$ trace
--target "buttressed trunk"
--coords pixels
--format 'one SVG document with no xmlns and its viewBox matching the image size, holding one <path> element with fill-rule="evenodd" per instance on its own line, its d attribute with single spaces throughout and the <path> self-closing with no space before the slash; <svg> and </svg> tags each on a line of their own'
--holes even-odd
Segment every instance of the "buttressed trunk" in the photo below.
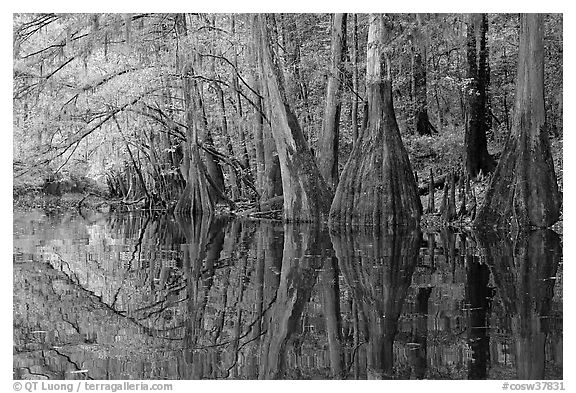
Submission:
<svg viewBox="0 0 576 393">
<path fill-rule="evenodd" d="M 368 40 L 367 69 L 368 122 L 355 144 L 340 179 L 330 212 L 330 225 L 371 225 L 383 228 L 397 225 L 408 226 L 415 226 L 419 224 L 421 208 L 417 187 L 406 150 L 403 145 L 394 112 L 390 77 L 384 75 L 384 65 L 382 60 L 385 56 L 383 16 L 371 14 Z"/>
<path fill-rule="evenodd" d="M 544 31 L 543 16 L 539 14 L 522 14 L 521 22 L 516 99 L 512 128 L 508 140 L 474 223 L 475 227 L 507 227 L 511 225 L 521 228 L 534 227 L 547 227 L 558 221 L 561 205 L 561 197 L 558 187 L 550 149 L 545 118 L 544 95 L 544 50 L 543 39 Z"/>
<path fill-rule="evenodd" d="M 272 116 L 272 131 L 276 146 L 280 163 L 284 199 L 283 216 L 286 221 L 310 222 L 324 220 L 328 218 L 331 196 L 327 186 L 320 174 L 296 117 L 286 101 L 284 90 L 278 68 L 273 62 L 268 36 L 265 15 L 260 14 L 255 17 L 255 21 L 260 29 L 260 38 L 262 45 L 263 80 L 270 103 Z"/>
<path fill-rule="evenodd" d="M 211 214 L 214 210 L 213 201 L 210 195 L 208 187 L 208 181 L 206 177 L 206 169 L 201 159 L 197 143 L 197 132 L 198 126 L 197 113 L 192 96 L 194 88 L 194 83 L 190 77 L 193 72 L 191 64 L 187 64 L 183 71 L 184 81 L 184 99 L 186 107 L 186 124 L 187 126 L 185 148 L 188 153 L 183 159 L 188 161 L 183 166 L 184 173 L 183 174 L 186 178 L 186 186 L 175 208 L 175 212 L 179 213 L 196 215 Z"/>
</svg>

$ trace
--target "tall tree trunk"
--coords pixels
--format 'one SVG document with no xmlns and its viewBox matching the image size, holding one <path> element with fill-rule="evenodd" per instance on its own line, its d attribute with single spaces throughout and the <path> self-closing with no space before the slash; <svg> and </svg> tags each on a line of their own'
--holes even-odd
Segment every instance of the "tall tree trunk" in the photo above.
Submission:
<svg viewBox="0 0 576 393">
<path fill-rule="evenodd" d="M 197 133 L 198 126 L 197 114 L 198 110 L 192 97 L 195 89 L 195 82 L 191 77 L 193 70 L 191 63 L 188 63 L 183 70 L 184 88 L 184 97 L 186 112 L 186 135 L 184 164 L 183 173 L 187 180 L 186 186 L 175 208 L 176 213 L 198 215 L 206 214 L 210 215 L 214 210 L 214 204 L 209 192 L 209 185 L 206 176 L 206 169 L 201 159 L 197 143 L 198 138 Z"/>
<path fill-rule="evenodd" d="M 260 30 L 258 25 L 252 20 L 250 21 L 252 28 L 251 35 L 252 33 L 251 59 L 253 63 L 254 69 L 252 76 L 253 94 L 253 98 L 256 105 L 253 118 L 254 130 L 254 140 L 256 161 L 257 187 L 260 194 L 260 202 L 264 202 L 275 196 L 282 195 L 282 182 L 280 170 L 280 165 L 275 143 L 270 127 L 271 111 L 269 107 L 265 108 L 264 102 L 270 100 L 266 96 L 267 89 L 265 83 L 262 79 L 263 71 L 262 53 L 260 45 Z M 251 19 L 255 18 L 255 15 L 250 15 Z"/>
<path fill-rule="evenodd" d="M 398 225 L 418 225 L 421 213 L 421 206 L 417 187 L 407 153 L 402 142 L 393 107 L 390 74 L 390 61 L 385 54 L 383 17 L 379 15 L 370 15 L 367 62 L 368 125 L 354 145 L 352 152 L 342 174 L 330 212 L 330 222 L 334 225 L 371 225 L 383 227 Z M 381 63 L 386 56 L 387 67 Z M 388 69 L 388 75 L 385 75 L 383 67 Z"/>
<path fill-rule="evenodd" d="M 426 65 L 427 67 L 426 54 L 426 48 L 427 42 L 425 36 L 424 28 L 422 20 L 422 14 L 416 14 L 417 22 L 417 28 L 413 36 L 412 49 L 412 62 L 413 94 L 414 106 L 413 121 L 417 135 L 431 135 L 435 130 L 430 122 L 427 109 Z"/>
<path fill-rule="evenodd" d="M 224 176 L 221 166 L 215 156 L 207 151 L 203 150 L 202 155 L 206 166 L 209 183 L 209 189 L 210 195 L 215 204 L 219 202 L 228 200 L 224 193 L 225 191 Z M 194 86 L 196 94 L 193 97 L 197 110 L 198 115 L 200 118 L 199 138 L 202 142 L 212 146 L 214 145 L 212 134 L 212 129 L 209 125 L 204 103 L 203 92 L 203 85 L 195 83 Z M 215 59 L 211 56 L 209 68 L 211 77 L 215 75 Z M 222 131 L 227 132 L 227 123 L 225 117 L 225 109 L 221 108 L 223 113 L 222 124 L 226 126 Z M 215 17 L 210 22 L 213 26 L 215 23 Z M 201 60 L 197 60 L 197 64 L 201 64 Z"/>
<path fill-rule="evenodd" d="M 282 180 L 280 163 L 272 130 L 270 124 L 264 124 L 263 129 L 264 162 L 265 163 L 264 167 L 263 182 L 261 196 L 261 202 L 264 202 L 275 196 L 282 195 L 283 193 Z M 268 107 L 268 118 L 272 119 L 272 107 Z M 268 94 L 266 97 L 269 100 Z"/>
<path fill-rule="evenodd" d="M 550 149 L 545 117 L 544 100 L 544 52 L 543 39 L 544 31 L 543 16 L 539 14 L 522 14 L 521 22 L 516 99 L 512 128 L 507 142 L 474 223 L 475 227 L 506 227 L 512 225 L 522 228 L 533 227 L 547 227 L 558 221 L 562 201 L 558 186 Z"/>
<path fill-rule="evenodd" d="M 221 118 L 221 128 L 222 134 L 226 139 L 226 151 L 231 157 L 235 157 L 235 153 L 233 147 L 233 141 L 234 137 L 233 132 L 228 125 L 228 120 L 226 115 L 226 111 L 224 97 L 224 91 L 215 83 L 215 88 L 217 92 Z M 230 167 L 229 170 L 231 193 L 232 200 L 237 200 L 240 196 L 240 187 L 239 180 L 236 175 L 235 168 Z"/>
<path fill-rule="evenodd" d="M 332 50 L 331 55 L 331 63 L 326 92 L 326 99 L 322 129 L 319 137 L 316 155 L 318 166 L 321 174 L 332 189 L 335 190 L 338 183 L 338 152 L 339 126 L 341 106 L 341 82 L 344 72 L 343 67 L 343 63 L 345 59 L 346 37 L 346 14 L 334 14 L 332 20 L 331 46 Z"/>
<path fill-rule="evenodd" d="M 357 140 L 359 132 L 358 123 L 359 95 L 358 74 L 358 29 L 357 14 L 353 14 L 353 21 L 352 44 L 352 60 L 353 64 L 352 73 L 353 95 L 352 112 L 352 129 L 353 139 L 354 143 Z"/>
<path fill-rule="evenodd" d="M 486 36 L 488 28 L 487 14 L 470 14 L 468 22 L 467 35 L 467 47 L 468 77 L 470 84 L 467 89 L 467 106 L 468 112 L 465 138 L 466 158 L 466 167 L 469 175 L 474 178 L 481 171 L 485 174 L 493 171 L 495 164 L 487 149 L 487 140 L 486 135 L 490 127 L 490 113 L 487 92 L 489 85 L 489 75 L 488 50 L 486 42 Z"/>
<path fill-rule="evenodd" d="M 261 59 L 263 74 L 272 114 L 272 133 L 275 141 L 280 163 L 284 200 L 283 216 L 286 221 L 315 221 L 327 219 L 331 196 L 328 188 L 319 172 L 313 157 L 295 116 L 286 101 L 282 80 L 277 66 L 273 61 L 268 35 L 265 15 L 256 15 L 255 20 L 260 29 L 260 40 L 262 48 Z"/>
<path fill-rule="evenodd" d="M 238 159 L 241 165 L 245 170 L 250 167 L 250 163 L 246 139 L 245 136 L 245 122 L 240 91 L 240 88 L 238 80 L 238 75 L 234 72 L 232 79 L 232 87 L 231 85 L 232 92 L 235 96 L 236 106 L 236 111 L 238 118 L 238 122 L 239 140 L 240 144 L 239 149 L 239 155 Z M 230 14 L 231 26 L 231 33 L 234 37 L 236 33 L 236 18 L 235 14 Z M 232 63 L 236 69 L 238 66 L 238 56 L 236 51 L 234 49 Z"/>
<path fill-rule="evenodd" d="M 249 47 L 249 53 L 252 70 L 250 74 L 250 84 L 252 88 L 251 98 L 255 105 L 251 119 L 252 127 L 252 135 L 255 153 L 255 163 L 254 167 L 256 175 L 256 186 L 261 194 L 264 182 L 265 157 L 264 154 L 264 135 L 263 137 L 264 124 L 262 94 L 262 90 L 261 82 L 259 78 L 259 69 L 260 65 L 258 45 L 259 43 L 259 33 L 258 26 L 250 22 L 254 15 L 250 15 L 250 19 L 246 21 L 252 24 L 251 33 L 251 44 Z"/>
<path fill-rule="evenodd" d="M 283 56 L 280 57 L 283 61 L 284 75 L 286 83 L 287 99 L 292 108 L 298 107 L 302 108 L 302 128 L 309 144 L 311 131 L 312 117 L 310 111 L 310 105 L 308 99 L 308 86 L 301 72 L 301 53 L 302 39 L 299 31 L 303 28 L 300 16 L 298 14 L 280 14 L 280 18 L 282 29 Z"/>
</svg>

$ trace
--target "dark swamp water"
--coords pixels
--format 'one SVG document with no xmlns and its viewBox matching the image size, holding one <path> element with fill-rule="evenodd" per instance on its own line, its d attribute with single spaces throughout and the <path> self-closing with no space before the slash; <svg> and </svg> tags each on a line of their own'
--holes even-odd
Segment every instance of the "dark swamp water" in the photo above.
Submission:
<svg viewBox="0 0 576 393">
<path fill-rule="evenodd" d="M 15 379 L 263 379 L 395 378 L 404 379 L 562 379 L 562 238 L 552 231 L 536 231 L 522 236 L 470 233 L 447 229 L 437 232 L 401 232 L 378 236 L 368 233 L 335 234 L 312 226 L 235 220 L 185 221 L 170 217 L 150 218 L 139 214 L 81 216 L 70 214 L 48 216 L 40 211 L 13 212 L 14 337 L 13 368 Z"/>
</svg>

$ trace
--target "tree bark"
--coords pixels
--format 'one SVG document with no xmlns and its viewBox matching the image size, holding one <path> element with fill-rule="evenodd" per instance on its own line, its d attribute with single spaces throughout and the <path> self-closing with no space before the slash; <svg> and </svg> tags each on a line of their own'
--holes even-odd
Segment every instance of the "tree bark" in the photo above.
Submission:
<svg viewBox="0 0 576 393">
<path fill-rule="evenodd" d="M 334 14 L 332 20 L 331 47 L 331 63 L 326 92 L 324 115 L 322 127 L 317 146 L 316 157 L 320 172 L 330 187 L 335 190 L 338 183 L 338 152 L 339 128 L 341 105 L 341 82 L 344 72 L 343 67 L 343 63 L 345 59 L 346 37 L 346 14 Z"/>
<path fill-rule="evenodd" d="M 202 156 L 206 167 L 209 183 L 209 192 L 214 204 L 228 199 L 224 194 L 225 189 L 224 178 L 222 168 L 213 155 L 204 149 Z M 196 110 L 196 114 L 198 121 L 198 139 L 202 140 L 210 146 L 214 145 L 211 128 L 208 122 L 202 92 L 202 86 L 198 86 L 198 83 L 194 82 L 193 86 L 193 99 Z M 214 58 L 211 58 L 210 71 L 214 75 Z"/>
<path fill-rule="evenodd" d="M 226 113 L 225 103 L 224 98 L 224 91 L 215 83 L 215 88 L 217 92 L 221 118 L 221 125 L 222 135 L 224 135 L 226 139 L 226 148 L 227 152 L 231 157 L 235 157 L 235 153 L 233 147 L 233 137 L 234 139 L 233 131 L 229 128 Z M 237 200 L 240 196 L 240 184 L 239 180 L 236 175 L 234 168 L 230 168 L 229 173 L 230 178 L 231 194 L 232 200 Z"/>
<path fill-rule="evenodd" d="M 259 78 L 259 64 L 260 64 L 258 47 L 259 37 L 258 27 L 252 22 L 251 35 L 251 44 L 249 48 L 250 61 L 253 68 L 250 77 L 250 84 L 253 90 L 250 97 L 255 104 L 251 118 L 252 127 L 252 135 L 255 154 L 255 161 L 256 185 L 261 195 L 264 182 L 264 172 L 265 164 L 263 134 L 264 125 L 261 82 Z M 250 19 L 246 22 L 251 23 Z M 250 18 L 254 18 L 251 14 Z"/>
<path fill-rule="evenodd" d="M 253 135 L 255 148 L 257 188 L 260 194 L 260 202 L 266 201 L 273 197 L 282 195 L 282 183 L 280 171 L 280 165 L 274 139 L 272 135 L 269 123 L 271 116 L 271 111 L 269 107 L 266 109 L 264 103 L 267 99 L 265 82 L 261 79 L 264 73 L 262 60 L 262 56 L 259 26 L 254 21 L 255 15 L 250 15 L 252 28 L 252 44 L 250 48 L 251 59 L 254 69 L 252 75 L 253 99 L 257 107 L 254 112 L 253 121 L 254 128 Z M 266 116 L 262 115 L 266 112 Z"/>
<path fill-rule="evenodd" d="M 238 81 L 238 76 L 235 72 L 232 77 L 231 89 L 231 93 L 235 95 L 235 100 L 236 104 L 235 107 L 238 118 L 237 122 L 240 141 L 239 152 L 239 156 L 238 160 L 244 169 L 248 169 L 250 166 L 250 157 L 248 151 L 247 143 L 245 135 L 245 122 L 240 91 L 240 87 Z M 231 30 L 233 37 L 236 33 L 236 18 L 235 14 L 230 14 Z M 238 55 L 235 49 L 233 52 L 232 64 L 236 69 L 238 66 Z"/>
<path fill-rule="evenodd" d="M 467 106 L 468 112 L 465 138 L 466 158 L 466 166 L 468 173 L 471 177 L 476 177 L 481 170 L 485 174 L 493 171 L 495 164 L 487 149 L 487 140 L 486 135 L 490 127 L 490 113 L 488 97 L 489 75 L 488 50 L 486 42 L 486 36 L 488 28 L 487 14 L 470 14 L 467 31 L 467 55 L 468 67 L 467 76 L 470 82 L 467 91 Z"/>
<path fill-rule="evenodd" d="M 262 45 L 262 55 L 261 60 L 263 72 L 263 79 L 268 94 L 272 117 L 272 131 L 280 163 L 284 200 L 283 216 L 286 221 L 294 221 L 309 222 L 327 219 L 331 196 L 327 186 L 319 172 L 313 157 L 295 116 L 286 101 L 284 90 L 278 68 L 274 63 L 268 37 L 265 15 L 256 15 L 255 20 L 260 29 L 260 41 Z"/>
<path fill-rule="evenodd" d="M 382 60 L 385 56 L 383 19 L 381 15 L 370 15 L 367 62 L 368 124 L 354 145 L 352 152 L 342 174 L 330 212 L 330 223 L 335 226 L 348 225 L 370 225 L 384 227 L 399 225 L 419 225 L 421 206 L 417 187 L 406 150 L 403 145 L 393 108 L 390 75 L 390 67 L 388 63 L 388 76 L 384 75 Z"/>
<path fill-rule="evenodd" d="M 195 115 L 197 108 L 192 97 L 195 82 L 190 76 L 193 72 L 192 66 L 189 62 L 183 70 L 184 86 L 184 98 L 186 110 L 186 139 L 184 163 L 184 169 L 183 173 L 187 179 L 186 186 L 175 208 L 175 212 L 185 214 L 199 215 L 206 214 L 210 215 L 214 210 L 214 204 L 209 192 L 208 183 L 206 176 L 206 170 L 200 156 L 197 143 L 198 138 L 197 133 L 198 123 Z"/>
<path fill-rule="evenodd" d="M 263 182 L 260 202 L 264 202 L 272 198 L 283 194 L 281 171 L 279 156 L 277 152 L 275 142 L 270 125 L 264 123 L 263 130 L 264 162 L 264 167 Z M 272 108 L 269 108 L 268 113 L 268 118 L 272 118 Z M 268 95 L 267 98 L 269 100 Z"/>
<path fill-rule="evenodd" d="M 358 77 L 358 31 L 357 14 L 353 14 L 353 21 L 352 44 L 352 59 L 353 65 L 352 72 L 353 96 L 352 111 L 351 115 L 352 119 L 352 129 L 353 141 L 355 142 L 359 135 L 358 118 L 359 100 L 358 96 L 359 92 Z"/>
<path fill-rule="evenodd" d="M 521 228 L 534 227 L 549 227 L 559 219 L 562 199 L 558 186 L 551 153 L 546 124 L 544 102 L 544 52 L 543 39 L 544 31 L 543 16 L 539 14 L 522 14 L 521 20 L 520 40 L 515 108 L 512 128 L 504 150 L 474 222 L 475 227 L 496 227 L 500 228 L 514 226 Z"/>
</svg>

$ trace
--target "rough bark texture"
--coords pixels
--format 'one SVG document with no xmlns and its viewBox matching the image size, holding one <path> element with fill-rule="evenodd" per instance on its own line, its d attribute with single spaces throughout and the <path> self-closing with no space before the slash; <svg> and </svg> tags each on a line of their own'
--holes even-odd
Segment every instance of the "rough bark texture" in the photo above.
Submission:
<svg viewBox="0 0 576 393">
<path fill-rule="evenodd" d="M 353 65 L 352 70 L 352 76 L 353 94 L 351 115 L 352 121 L 352 129 L 353 141 L 355 142 L 358 137 L 359 131 L 358 121 L 359 99 L 358 93 L 359 88 L 358 81 L 358 29 L 357 14 L 353 14 L 353 21 L 352 44 L 352 61 Z"/>
<path fill-rule="evenodd" d="M 326 98 L 322 130 L 319 137 L 316 154 L 317 163 L 321 174 L 328 184 L 334 190 L 338 183 L 338 151 L 339 127 L 341 104 L 341 81 L 344 70 L 342 65 L 345 57 L 346 39 L 346 14 L 333 14 L 331 38 L 331 62 L 326 91 Z"/>
<path fill-rule="evenodd" d="M 249 156 L 245 132 L 246 132 L 245 128 L 246 126 L 245 122 L 239 83 L 237 74 L 234 74 L 232 78 L 231 90 L 231 94 L 235 96 L 235 111 L 238 117 L 237 124 L 240 144 L 239 149 L 239 161 L 244 169 L 248 169 L 250 166 L 250 154 Z M 231 24 L 230 28 L 232 35 L 236 35 L 236 18 L 235 14 L 230 14 L 230 21 Z M 233 50 L 232 59 L 232 63 L 236 69 L 238 66 L 238 53 Z"/>
<path fill-rule="evenodd" d="M 253 90 L 250 96 L 255 105 L 250 119 L 252 124 L 252 135 L 254 147 L 254 154 L 255 160 L 254 167 L 256 175 L 256 185 L 260 193 L 262 189 L 265 163 L 264 154 L 263 131 L 264 124 L 262 98 L 262 93 L 261 82 L 259 78 L 259 66 L 260 62 L 258 54 L 258 36 L 259 38 L 258 27 L 252 22 L 251 37 L 252 42 L 249 48 L 249 52 L 252 68 L 250 75 L 250 84 Z"/>
<path fill-rule="evenodd" d="M 224 177 L 221 166 L 217 161 L 214 155 L 203 149 L 201 156 L 205 165 L 208 183 L 208 188 L 210 196 L 214 204 L 228 200 L 224 193 L 225 188 L 224 181 Z M 209 125 L 205 110 L 201 87 L 194 81 L 191 86 L 192 90 L 191 92 L 195 110 L 194 112 L 197 126 L 197 139 L 201 140 L 205 143 L 210 146 L 214 145 L 211 129 Z"/>
<path fill-rule="evenodd" d="M 367 80 L 368 112 L 368 124 L 354 145 L 351 155 L 343 171 L 330 212 L 330 225 L 371 225 L 383 227 L 398 225 L 418 225 L 421 213 L 421 207 L 416 184 L 407 153 L 403 145 L 394 112 L 392 101 L 391 81 L 381 69 L 384 52 L 384 36 L 382 16 L 371 15 L 368 43 Z"/>
<path fill-rule="evenodd" d="M 276 146 L 280 163 L 284 200 L 283 218 L 287 221 L 311 222 L 327 219 L 331 197 L 328 187 L 319 172 L 313 157 L 295 116 L 286 101 L 281 78 L 277 65 L 273 62 L 266 23 L 265 15 L 257 15 L 255 19 L 260 28 L 262 48 L 262 57 L 263 79 L 265 83 L 271 109 L 272 125 L 272 132 Z"/>
<path fill-rule="evenodd" d="M 467 33 L 467 46 L 468 76 L 470 83 L 467 89 L 468 118 L 465 137 L 466 155 L 466 167 L 469 175 L 474 178 L 481 171 L 485 174 L 494 170 L 495 162 L 488 152 L 486 135 L 490 127 L 490 112 L 487 92 L 489 84 L 489 76 L 488 49 L 486 43 L 486 36 L 488 28 L 487 14 L 470 14 Z"/>
<path fill-rule="evenodd" d="M 260 194 L 260 202 L 266 201 L 275 196 L 282 195 L 282 186 L 279 162 L 274 140 L 271 133 L 269 123 L 271 116 L 270 110 L 264 115 L 266 109 L 264 105 L 266 88 L 265 84 L 262 80 L 263 71 L 262 62 L 262 54 L 260 50 L 260 30 L 258 25 L 254 21 L 255 15 L 251 15 L 252 33 L 252 44 L 250 47 L 250 54 L 254 70 L 252 73 L 253 100 L 256 105 L 252 119 L 254 128 L 253 134 L 255 150 L 257 187 Z"/>
<path fill-rule="evenodd" d="M 208 189 L 212 200 L 215 204 L 219 202 L 226 201 L 226 198 L 224 194 L 225 189 L 224 178 L 221 165 L 216 160 L 214 156 L 203 149 L 203 156 L 208 177 Z M 213 147 L 214 143 L 211 132 L 207 129 L 203 141 L 203 146 Z"/>
<path fill-rule="evenodd" d="M 236 155 L 233 148 L 233 144 L 234 134 L 232 129 L 228 127 L 228 122 L 224 98 L 224 93 L 222 89 L 215 83 L 215 88 L 217 92 L 221 118 L 221 129 L 222 133 L 226 138 L 226 148 L 227 152 L 231 157 L 235 157 Z M 233 167 L 229 168 L 230 186 L 231 196 L 232 200 L 237 200 L 240 196 L 240 192 L 241 188 L 239 180 Z M 220 190 L 224 191 L 224 187 Z"/>
<path fill-rule="evenodd" d="M 194 87 L 193 82 L 188 76 L 192 71 L 192 67 L 189 63 L 183 71 L 184 79 L 184 97 L 186 108 L 186 123 L 187 127 L 185 152 L 183 174 L 187 179 L 186 186 L 175 208 L 175 212 L 183 214 L 201 215 L 202 214 L 211 214 L 214 210 L 214 204 L 209 192 L 208 183 L 206 176 L 206 170 L 201 159 L 197 143 L 197 129 L 198 125 L 195 116 L 195 106 L 192 97 Z"/>
<path fill-rule="evenodd" d="M 544 102 L 544 77 L 543 16 L 536 14 L 522 14 L 521 20 L 520 44 L 515 108 L 512 128 L 508 140 L 474 223 L 475 227 L 507 227 L 511 225 L 522 228 L 531 227 L 547 227 L 555 223 L 559 218 L 561 206 L 561 195 L 558 189 L 546 126 Z"/>
<path fill-rule="evenodd" d="M 283 194 L 281 171 L 279 158 L 271 128 L 268 124 L 264 124 L 263 133 L 264 159 L 264 170 L 261 197 L 260 201 L 262 202 L 274 197 Z M 272 118 L 271 107 L 268 112 L 268 118 Z"/>
<path fill-rule="evenodd" d="M 426 41 L 423 29 L 422 14 L 417 14 L 417 28 L 413 37 L 412 50 L 412 66 L 413 88 L 414 109 L 413 120 L 418 135 L 431 135 L 435 130 L 430 122 L 427 110 L 426 64 Z"/>
</svg>

